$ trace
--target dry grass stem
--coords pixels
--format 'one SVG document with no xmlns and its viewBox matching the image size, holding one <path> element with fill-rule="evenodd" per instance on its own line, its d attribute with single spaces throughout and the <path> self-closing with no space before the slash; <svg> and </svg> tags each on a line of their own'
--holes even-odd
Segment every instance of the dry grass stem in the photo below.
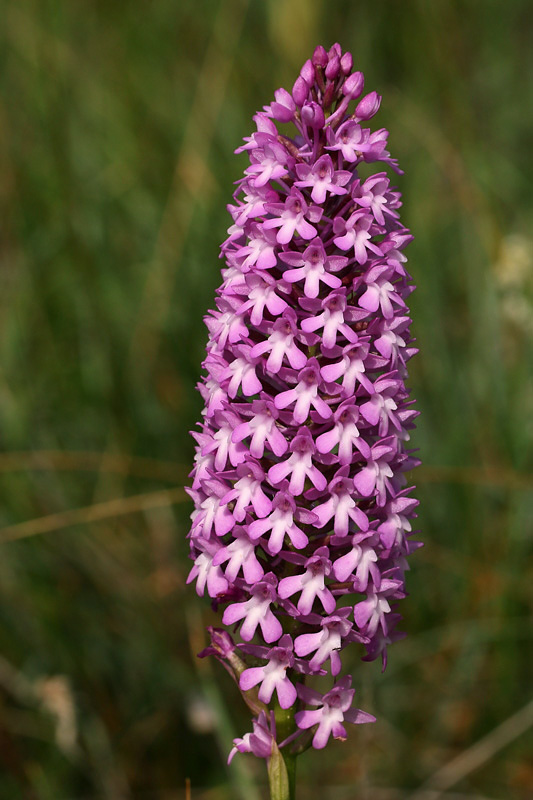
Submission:
<svg viewBox="0 0 533 800">
<path fill-rule="evenodd" d="M 409 800 L 436 800 L 441 797 L 446 790 L 452 787 L 491 759 L 502 749 L 527 731 L 533 724 L 533 699 L 529 703 L 494 729 L 487 735 L 434 773 L 419 790 L 410 796 Z"/>
<path fill-rule="evenodd" d="M 98 503 L 82 508 L 64 511 L 40 517 L 3 528 L 0 532 L 0 544 L 62 529 L 75 525 L 85 524 L 144 511 L 148 509 L 164 507 L 182 502 L 188 498 L 182 486 L 172 489 L 145 493 Z"/>
<path fill-rule="evenodd" d="M 150 480 L 160 480 L 175 483 L 184 479 L 187 470 L 171 461 L 134 456 L 124 453 L 105 453 L 105 460 L 103 452 L 79 451 L 39 450 L 37 451 L 21 451 L 0 453 L 0 473 L 31 470 L 43 471 L 47 470 L 60 471 L 103 471 Z"/>
<path fill-rule="evenodd" d="M 198 77 L 196 92 L 186 123 L 181 148 L 177 158 L 172 184 L 155 243 L 152 262 L 147 270 L 147 278 L 138 318 L 139 322 L 133 333 L 131 344 L 131 363 L 145 368 L 153 362 L 159 346 L 158 331 L 166 318 L 172 298 L 172 288 L 197 202 L 211 178 L 207 160 L 216 129 L 216 124 L 223 105 L 226 90 L 249 0 L 231 0 L 220 4 L 218 13 L 213 22 L 211 38 Z"/>
</svg>

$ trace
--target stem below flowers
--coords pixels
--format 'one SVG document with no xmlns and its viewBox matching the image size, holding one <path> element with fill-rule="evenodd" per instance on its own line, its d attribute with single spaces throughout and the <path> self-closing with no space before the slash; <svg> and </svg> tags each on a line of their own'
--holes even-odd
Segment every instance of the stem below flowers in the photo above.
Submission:
<svg viewBox="0 0 533 800">
<path fill-rule="evenodd" d="M 289 789 L 288 800 L 295 800 L 296 796 L 296 756 L 291 754 L 287 752 L 284 756 L 285 765 L 287 770 Z"/>
<path fill-rule="evenodd" d="M 289 752 L 289 747 L 285 747 L 283 752 L 277 750 L 270 759 L 268 771 L 271 800 L 295 800 L 296 782 L 296 755 Z M 282 742 L 295 731 L 294 709 L 283 709 L 276 703 L 275 713 L 277 739 Z"/>
</svg>

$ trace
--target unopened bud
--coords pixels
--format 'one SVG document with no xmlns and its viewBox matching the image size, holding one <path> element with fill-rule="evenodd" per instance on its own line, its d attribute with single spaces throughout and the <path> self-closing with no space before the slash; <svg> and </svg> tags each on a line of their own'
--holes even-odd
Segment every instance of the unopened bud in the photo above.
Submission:
<svg viewBox="0 0 533 800">
<path fill-rule="evenodd" d="M 312 62 L 309 58 L 304 64 L 300 72 L 300 76 L 305 80 L 308 86 L 312 86 L 315 80 L 315 69 Z"/>
<path fill-rule="evenodd" d="M 328 61 L 325 71 L 326 76 L 328 80 L 335 80 L 339 74 L 340 68 L 340 60 L 338 55 L 334 54 Z"/>
<path fill-rule="evenodd" d="M 220 658 L 227 658 L 235 651 L 235 645 L 232 638 L 228 632 L 223 629 L 209 626 L 207 630 L 211 638 L 211 645 L 200 652 L 199 657 L 203 658 L 209 655 L 214 655 Z"/>
<path fill-rule="evenodd" d="M 281 88 L 275 92 L 275 100 L 270 107 L 273 115 L 275 119 L 281 122 L 288 122 L 293 119 L 295 110 L 295 104 L 290 94 L 285 89 Z"/>
<path fill-rule="evenodd" d="M 362 98 L 362 100 L 358 103 L 353 116 L 358 121 L 367 120 L 373 117 L 377 112 L 380 106 L 381 100 L 381 96 L 377 94 L 378 93 L 374 91 Z"/>
<path fill-rule="evenodd" d="M 312 63 L 317 66 L 324 68 L 328 62 L 328 56 L 326 51 L 323 46 L 320 45 L 315 48 L 312 59 Z"/>
<path fill-rule="evenodd" d="M 309 87 L 307 83 L 303 77 L 299 76 L 296 80 L 293 87 L 292 92 L 292 96 L 295 103 L 300 109 L 305 102 L 308 96 L 309 92 Z"/>
<path fill-rule="evenodd" d="M 321 106 L 314 102 L 307 103 L 302 107 L 301 118 L 303 123 L 315 130 L 322 128 L 325 122 L 325 117 Z"/>
<path fill-rule="evenodd" d="M 352 69 L 353 65 L 353 58 L 351 53 L 347 52 L 342 55 L 340 60 L 340 64 L 341 70 L 344 75 L 349 75 Z"/>
<path fill-rule="evenodd" d="M 364 86 L 364 77 L 362 72 L 355 72 L 348 77 L 344 83 L 342 90 L 343 94 L 351 100 L 360 96 Z"/>
</svg>

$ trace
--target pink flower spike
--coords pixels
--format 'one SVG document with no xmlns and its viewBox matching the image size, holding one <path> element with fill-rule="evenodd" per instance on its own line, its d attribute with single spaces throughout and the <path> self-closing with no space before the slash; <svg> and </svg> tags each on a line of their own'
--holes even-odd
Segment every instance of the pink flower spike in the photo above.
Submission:
<svg viewBox="0 0 533 800">
<path fill-rule="evenodd" d="M 254 130 L 237 149 L 248 162 L 229 194 L 227 235 L 220 248 L 221 282 L 205 319 L 208 336 L 199 391 L 205 407 L 194 435 L 195 453 L 189 493 L 193 506 L 188 536 L 192 568 L 187 579 L 201 596 L 208 594 L 228 633 L 219 630 L 202 655 L 213 655 L 230 671 L 254 716 L 253 731 L 234 741 L 232 752 L 249 752 L 267 761 L 271 779 L 276 781 L 284 754 L 303 751 L 311 739 L 315 748 L 323 748 L 331 738 L 346 739 L 346 723 L 374 722 L 373 716 L 352 707 L 351 676 L 340 677 L 344 650 L 356 642 L 364 646 L 362 660 L 387 659 L 388 646 L 404 635 L 396 630 L 412 555 L 421 545 L 412 532 L 417 505 L 406 477 L 418 461 L 408 444 L 417 413 L 407 388 L 409 359 L 417 352 L 407 303 L 414 288 L 404 253 L 413 237 L 400 219 L 401 193 L 391 185 L 390 169 L 402 173 L 388 150 L 388 130 L 367 123 L 378 110 L 381 98 L 375 91 L 363 93 L 364 77 L 337 42 L 327 50 L 319 46 L 303 65 L 291 91 L 281 87 L 254 118 Z M 304 676 L 331 676 L 338 681 L 323 695 L 305 686 Z M 276 727 L 274 714 L 261 709 L 274 703 L 297 725 Z"/>
</svg>

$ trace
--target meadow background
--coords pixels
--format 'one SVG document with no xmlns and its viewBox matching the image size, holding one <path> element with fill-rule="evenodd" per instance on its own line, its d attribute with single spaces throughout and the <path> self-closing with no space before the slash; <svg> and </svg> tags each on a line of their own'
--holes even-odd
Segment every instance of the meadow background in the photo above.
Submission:
<svg viewBox="0 0 533 800">
<path fill-rule="evenodd" d="M 345 800 L 529 800 L 533 796 L 532 735 L 533 330 L 532 145 L 533 7 L 529 0 L 410 0 L 368 3 L 354 0 L 0 0 L 0 798 L 4 800 L 179 800 L 189 776 L 195 800 L 259 800 L 263 766 L 242 755 L 226 768 L 231 739 L 249 729 L 248 715 L 223 668 L 196 659 L 212 611 L 184 583 L 189 567 L 185 537 L 190 506 L 182 490 L 194 453 L 188 432 L 199 418 L 201 403 L 195 387 L 206 336 L 202 320 L 219 280 L 218 246 L 230 221 L 224 208 L 246 160 L 231 153 L 252 129 L 251 116 L 283 85 L 289 87 L 316 44 L 339 41 L 384 100 L 376 124 L 390 129 L 390 148 L 405 170 L 403 220 L 417 236 L 408 253 L 418 288 L 411 301 L 420 353 L 412 363 L 410 383 L 421 413 L 414 441 L 425 463 L 416 473 L 424 548 L 411 559 L 404 627 L 410 636 L 391 650 L 389 668 L 352 661 L 360 706 L 378 716 L 378 724 L 351 731 L 349 741 L 299 759 L 301 797 Z"/>
</svg>

